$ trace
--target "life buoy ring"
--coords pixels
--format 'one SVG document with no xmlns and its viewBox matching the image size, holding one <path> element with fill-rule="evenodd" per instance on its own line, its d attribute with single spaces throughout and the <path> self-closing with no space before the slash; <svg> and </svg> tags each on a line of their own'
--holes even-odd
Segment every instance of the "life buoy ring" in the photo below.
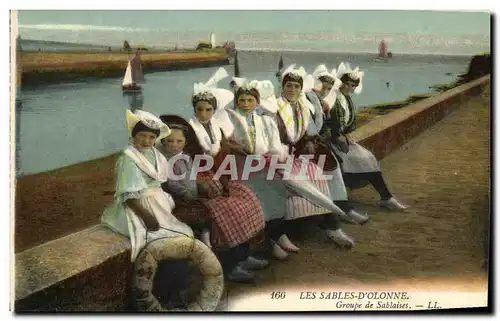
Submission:
<svg viewBox="0 0 500 321">
<path fill-rule="evenodd" d="M 134 263 L 134 275 L 132 283 L 135 300 L 138 310 L 143 311 L 168 311 L 152 293 L 154 279 L 159 263 L 163 260 L 175 260 L 186 259 L 199 269 L 199 271 L 203 278 L 201 289 L 194 301 L 188 303 L 188 311 L 214 311 L 218 305 L 223 292 L 224 283 L 223 270 L 217 258 L 209 248 L 199 240 L 189 237 L 182 236 L 178 237 L 172 237 L 155 240 L 149 243 L 140 253 Z"/>
</svg>

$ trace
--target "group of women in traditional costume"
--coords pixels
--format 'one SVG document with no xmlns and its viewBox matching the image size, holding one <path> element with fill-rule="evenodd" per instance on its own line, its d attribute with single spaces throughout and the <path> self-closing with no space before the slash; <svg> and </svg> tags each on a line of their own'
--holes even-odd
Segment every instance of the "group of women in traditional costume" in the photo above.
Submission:
<svg viewBox="0 0 500 321">
<path fill-rule="evenodd" d="M 221 265 L 226 281 L 253 282 L 253 271 L 265 268 L 270 262 L 254 253 L 255 245 L 263 241 L 267 244 L 270 256 L 282 260 L 301 250 L 291 239 L 293 221 L 308 219 L 325 231 L 325 235 L 339 247 L 351 248 L 355 241 L 341 229 L 341 221 L 364 225 L 369 219 L 368 215 L 357 212 L 348 202 L 347 190 L 372 184 L 382 197 L 380 205 L 392 210 L 406 210 L 389 191 L 375 156 L 348 136 L 355 128 L 355 108 L 350 95 L 361 92 L 363 73 L 343 63 L 331 72 L 322 64 L 311 74 L 293 64 L 281 74 L 281 93 L 276 97 L 272 81 L 233 78 L 233 91 L 217 87 L 218 83 L 228 75 L 222 67 L 208 82 L 195 84 L 191 102 L 194 116 L 187 120 L 175 115 L 156 116 L 143 110 L 127 111 L 126 120 L 131 142 L 118 159 L 116 170 L 116 192 L 113 205 L 106 209 L 102 222 L 115 231 L 130 238 L 132 247 L 132 262 L 152 240 L 182 235 L 189 238 L 198 237 L 216 256 Z M 229 165 L 236 167 L 236 176 L 223 170 Z"/>
</svg>

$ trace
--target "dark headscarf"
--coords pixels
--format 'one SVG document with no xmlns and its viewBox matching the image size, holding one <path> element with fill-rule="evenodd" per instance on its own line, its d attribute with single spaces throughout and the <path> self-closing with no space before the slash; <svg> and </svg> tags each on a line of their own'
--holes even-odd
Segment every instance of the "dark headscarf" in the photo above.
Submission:
<svg viewBox="0 0 500 321">
<path fill-rule="evenodd" d="M 250 88 L 240 87 L 236 90 L 235 97 L 235 102 L 237 105 L 238 98 L 242 95 L 250 95 L 256 98 L 257 104 L 260 104 L 260 95 L 257 89 L 255 88 Z"/>
<path fill-rule="evenodd" d="M 321 76 L 317 79 L 323 83 L 327 83 L 333 85 L 335 82 L 334 78 L 330 76 L 326 75 L 322 75 L 324 76 Z"/>
<path fill-rule="evenodd" d="M 182 130 L 186 138 L 186 146 L 184 150 L 185 153 L 191 156 L 203 154 L 203 150 L 196 134 L 196 133 L 190 124 L 183 118 L 179 116 L 175 115 L 161 115 L 160 118 L 164 123 L 168 125 L 170 129 L 178 129 Z"/>
<path fill-rule="evenodd" d="M 283 89 L 285 87 L 286 83 L 292 81 L 292 82 L 296 82 L 300 84 L 301 88 L 303 87 L 303 79 L 301 76 L 291 73 L 287 73 L 283 78 L 282 85 Z"/>
<path fill-rule="evenodd" d="M 342 75 L 340 79 L 343 83 L 349 81 L 355 83 L 357 87 L 360 83 L 360 78 L 356 79 L 356 80 L 351 77 L 349 73 L 345 73 L 347 74 Z"/>
<path fill-rule="evenodd" d="M 196 105 L 196 104 L 201 101 L 204 101 L 210 104 L 214 108 L 214 112 L 217 108 L 217 100 L 215 96 L 212 93 L 208 92 L 202 92 L 192 96 L 192 104 L 194 109 Z"/>
</svg>

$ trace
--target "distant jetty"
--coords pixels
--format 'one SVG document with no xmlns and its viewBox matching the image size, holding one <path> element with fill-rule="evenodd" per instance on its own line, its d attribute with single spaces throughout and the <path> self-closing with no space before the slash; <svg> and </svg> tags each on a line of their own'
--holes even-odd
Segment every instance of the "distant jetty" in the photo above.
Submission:
<svg viewBox="0 0 500 321">
<path fill-rule="evenodd" d="M 123 76 L 130 56 L 126 53 L 109 52 L 91 53 L 57 53 L 35 52 L 19 52 L 19 58 L 18 69 L 22 77 L 18 83 L 22 86 L 28 86 L 61 83 L 81 80 L 83 78 L 92 78 L 119 77 Z M 141 58 L 144 72 L 164 71 L 225 65 L 229 64 L 229 56 L 224 52 L 219 51 L 205 52 L 194 52 L 150 53 L 141 54 Z"/>
</svg>

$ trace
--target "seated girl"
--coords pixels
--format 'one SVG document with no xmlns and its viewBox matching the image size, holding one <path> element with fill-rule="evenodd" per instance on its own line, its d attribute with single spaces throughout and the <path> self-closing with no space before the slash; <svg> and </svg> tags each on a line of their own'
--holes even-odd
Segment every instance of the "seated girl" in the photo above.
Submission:
<svg viewBox="0 0 500 321">
<path fill-rule="evenodd" d="M 362 82 L 363 73 L 357 67 L 353 71 L 349 64 L 341 63 L 337 69 L 337 76 L 341 84 L 339 89 L 334 89 L 329 93 L 335 97 L 334 103 L 325 110 L 325 122 L 321 133 L 330 144 L 332 149 L 340 160 L 342 172 L 346 186 L 352 189 L 363 187 L 370 184 L 374 187 L 380 196 L 380 206 L 392 211 L 405 211 L 408 207 L 400 203 L 393 195 L 390 191 L 382 175 L 379 163 L 376 157 L 368 150 L 350 138 L 349 134 L 355 130 L 356 124 L 356 113 L 355 106 L 351 97 L 352 93 L 359 94 L 362 89 Z"/>
<path fill-rule="evenodd" d="M 238 86 L 235 93 L 235 102 L 233 108 L 226 108 L 227 120 L 232 126 L 225 126 L 228 139 L 223 145 L 230 145 L 233 153 L 241 156 L 237 158 L 238 172 L 241 174 L 246 163 L 246 155 L 253 155 L 252 159 L 259 155 L 261 160 L 266 159 L 266 167 L 257 173 L 251 175 L 244 183 L 250 186 L 259 199 L 263 208 L 268 241 L 271 246 L 273 256 L 278 259 L 284 259 L 288 257 L 288 253 L 299 252 L 299 248 L 291 242 L 287 235 L 288 225 L 284 218 L 286 214 L 286 205 L 289 192 L 283 181 L 279 179 L 267 179 L 271 155 L 278 156 L 279 162 L 285 162 L 288 157 L 288 153 L 283 147 L 279 138 L 279 134 L 276 124 L 273 119 L 257 110 L 261 102 L 259 89 L 265 90 L 262 86 L 263 82 L 252 81 L 249 85 L 244 78 L 235 78 L 235 82 Z"/>
<path fill-rule="evenodd" d="M 313 105 L 308 101 L 305 94 L 307 90 L 304 81 L 307 74 L 303 68 L 295 69 L 295 65 L 292 65 L 283 72 L 281 81 L 282 85 L 281 93 L 277 100 L 276 120 L 281 142 L 295 158 L 294 168 L 301 168 L 303 155 L 314 155 L 318 154 L 316 150 L 317 134 L 311 135 L 310 128 L 313 122 L 310 114 L 315 110 Z M 311 217 L 318 222 L 328 238 L 340 247 L 351 248 L 355 242 L 342 230 L 339 219 L 348 215 L 334 204 L 329 185 L 326 179 L 317 179 L 317 174 L 322 171 L 314 161 L 309 161 L 307 165 L 307 174 L 309 182 L 328 198 L 329 204 L 322 206 L 313 203 L 302 194 L 289 198 L 287 216 L 288 220 Z M 340 185 L 336 179 L 333 184 Z"/>
<path fill-rule="evenodd" d="M 306 93 L 306 97 L 313 105 L 315 109 L 315 113 L 311 117 L 309 132 L 313 135 L 318 135 L 324 132 L 323 127 L 330 123 L 325 122 L 324 110 L 328 103 L 324 100 L 331 90 L 336 90 L 340 85 L 340 81 L 333 74 L 337 72 L 335 68 L 331 74 L 323 63 L 316 68 L 312 75 L 313 78 L 316 82 L 316 86 L 310 91 Z M 320 143 L 316 145 L 316 148 L 323 149 L 325 154 L 332 158 L 332 161 L 339 165 L 334 168 L 329 169 L 329 173 L 333 177 L 329 181 L 329 185 L 332 198 L 337 206 L 343 210 L 347 214 L 347 218 L 349 222 L 360 224 L 366 223 L 369 219 L 368 215 L 358 213 L 348 201 L 347 191 L 342 174 L 339 158 L 335 154 L 335 152 L 328 141 L 322 141 L 320 136 Z"/>
<path fill-rule="evenodd" d="M 140 110 L 133 113 L 127 109 L 126 114 L 126 121 L 131 143 L 119 157 L 116 166 L 116 191 L 113 204 L 104 211 L 102 222 L 114 231 L 129 238 L 132 246 L 131 257 L 132 263 L 136 260 L 141 251 L 146 247 L 147 243 L 159 239 L 180 236 L 193 237 L 193 232 L 190 227 L 177 219 L 172 213 L 174 202 L 171 196 L 161 189 L 161 184 L 167 180 L 167 160 L 154 146 L 155 141 L 160 134 L 166 137 L 169 133 L 169 129 L 160 119 L 150 113 Z M 181 289 L 172 289 L 172 296 L 179 296 L 174 294 Z"/>
<path fill-rule="evenodd" d="M 184 175 L 182 179 L 170 179 L 162 185 L 163 190 L 172 195 L 176 206 L 173 213 L 177 218 L 191 226 L 202 242 L 211 248 L 210 235 L 211 220 L 207 209 L 203 203 L 199 198 L 208 197 L 211 192 L 208 182 L 204 181 L 191 180 L 189 174 L 192 169 L 192 162 L 180 159 L 169 166 L 172 172 L 176 176 Z M 170 135 L 157 141 L 156 147 L 168 160 L 177 155 L 183 155 L 187 142 L 188 128 L 180 124 L 185 120 L 177 116 L 171 116 L 163 115 L 159 118 L 166 124 L 168 124 L 171 131 Z M 192 155 L 192 153 L 187 152 L 186 155 Z"/>
<path fill-rule="evenodd" d="M 253 274 L 249 271 L 264 268 L 269 263 L 249 256 L 250 241 L 259 235 L 264 226 L 260 204 L 247 187 L 225 181 L 226 189 L 221 182 L 213 179 L 213 172 L 204 172 L 198 173 L 195 180 L 190 179 L 193 166 L 193 158 L 203 153 L 194 131 L 186 121 L 180 117 L 164 115 L 162 119 L 172 127 L 172 134 L 161 141 L 165 154 L 171 161 L 172 170 L 175 175 L 184 175 L 184 178 L 168 183 L 164 187 L 180 199 L 178 205 L 182 209 L 175 213 L 181 219 L 192 222 L 198 220 L 203 224 L 209 217 L 211 221 L 210 232 L 210 243 L 214 246 L 214 251 L 218 257 L 228 280 L 238 282 L 253 282 Z M 208 227 L 205 223 L 203 236 L 208 238 Z M 183 153 L 186 157 L 179 157 Z"/>
</svg>

